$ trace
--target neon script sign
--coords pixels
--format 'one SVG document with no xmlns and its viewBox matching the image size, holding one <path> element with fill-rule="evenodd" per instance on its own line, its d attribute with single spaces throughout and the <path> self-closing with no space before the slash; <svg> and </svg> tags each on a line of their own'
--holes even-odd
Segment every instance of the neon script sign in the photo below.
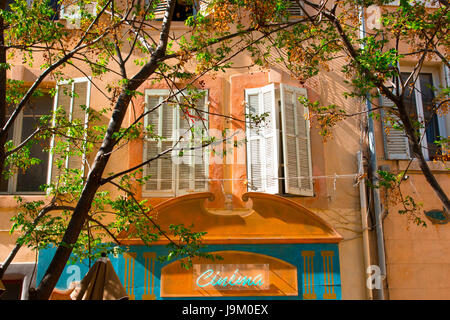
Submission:
<svg viewBox="0 0 450 320">
<path fill-rule="evenodd" d="M 269 264 L 196 264 L 194 267 L 194 287 L 199 290 L 264 290 L 269 288 Z"/>
</svg>

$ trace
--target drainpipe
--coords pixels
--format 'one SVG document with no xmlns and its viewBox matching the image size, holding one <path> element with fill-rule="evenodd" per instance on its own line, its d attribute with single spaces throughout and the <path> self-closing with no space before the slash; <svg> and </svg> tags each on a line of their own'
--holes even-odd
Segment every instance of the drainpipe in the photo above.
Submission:
<svg viewBox="0 0 450 320">
<path fill-rule="evenodd" d="M 377 249 L 381 280 L 381 286 L 378 297 L 381 300 L 385 300 L 384 289 L 384 279 L 386 279 L 386 273 L 385 252 L 383 231 L 381 203 L 379 190 L 376 188 L 371 188 L 372 190 L 374 210 L 376 225 Z M 367 115 L 368 123 L 369 155 L 369 169 L 371 172 L 372 184 L 376 186 L 377 182 L 377 169 L 376 148 L 374 132 L 374 125 L 373 118 Z M 360 15 L 360 38 L 364 38 L 365 32 L 364 8 L 362 6 L 359 13 Z M 368 115 L 372 109 L 372 105 L 367 93 L 365 101 Z"/>
<path fill-rule="evenodd" d="M 363 245 L 364 265 L 366 272 L 370 265 L 370 245 L 369 240 L 368 217 L 368 210 L 366 192 L 366 188 L 365 179 L 361 179 L 359 184 L 361 215 Z M 357 151 L 357 157 L 358 173 L 361 177 L 364 173 L 364 168 L 363 155 L 362 151 Z M 366 296 L 368 300 L 373 300 L 373 293 L 371 289 L 366 285 Z"/>
</svg>

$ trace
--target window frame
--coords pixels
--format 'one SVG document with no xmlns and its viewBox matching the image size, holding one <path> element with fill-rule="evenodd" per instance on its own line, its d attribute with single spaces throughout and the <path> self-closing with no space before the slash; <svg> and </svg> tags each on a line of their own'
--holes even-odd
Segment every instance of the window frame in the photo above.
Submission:
<svg viewBox="0 0 450 320">
<path fill-rule="evenodd" d="M 249 96 L 254 95 L 258 95 L 258 114 L 264 113 L 264 93 L 272 92 L 272 104 L 271 108 L 274 113 L 270 115 L 270 119 L 273 123 L 273 132 L 266 136 L 266 128 L 259 128 L 263 133 L 256 136 L 257 137 L 250 135 L 250 131 L 248 126 L 246 126 L 246 160 L 247 164 L 246 168 L 247 172 L 247 180 L 251 181 L 252 172 L 250 160 L 252 156 L 251 151 L 250 141 L 255 140 L 259 141 L 259 145 L 264 147 L 260 151 L 261 154 L 267 150 L 267 143 L 266 139 L 272 137 L 274 146 L 273 174 L 276 181 L 275 186 L 271 187 L 267 186 L 268 182 L 267 175 L 267 158 L 262 156 L 261 157 L 261 167 L 265 169 L 261 171 L 261 190 L 256 191 L 274 194 L 279 193 L 280 189 L 279 171 L 280 165 L 280 155 L 281 157 L 279 126 L 280 116 L 279 118 L 280 107 L 277 101 L 279 101 L 279 96 L 277 96 L 277 88 L 273 82 L 271 84 L 257 88 L 250 88 L 245 90 L 246 114 L 249 110 Z M 250 188 L 247 184 L 247 188 L 250 189 Z M 278 190 L 278 193 L 273 191 Z M 254 190 L 248 190 L 249 192 Z"/>
<path fill-rule="evenodd" d="M 66 28 L 75 29 L 79 29 L 80 25 L 80 21 L 81 17 L 80 8 L 81 7 L 76 4 L 70 4 L 67 6 L 65 6 L 61 4 L 58 9 L 58 15 L 59 19 L 57 20 L 64 20 L 66 23 Z M 91 14 L 95 15 L 97 14 L 96 10 L 97 4 L 97 2 L 90 2 L 93 6 Z M 73 6 L 73 11 L 69 12 L 66 12 L 66 7 L 70 7 Z"/>
<path fill-rule="evenodd" d="M 432 1 L 424 0 L 426 1 L 417 1 L 420 2 L 425 2 L 425 7 L 428 8 L 439 8 L 439 4 L 432 4 Z M 384 5 L 385 6 L 389 6 L 398 7 L 400 4 L 400 0 L 395 0 L 391 2 Z"/>
<path fill-rule="evenodd" d="M 17 191 L 18 174 L 16 172 L 8 179 L 7 184 L 7 191 L 0 191 L 0 195 L 45 195 L 45 191 Z M 18 146 L 22 141 L 22 134 L 24 114 L 24 109 L 22 109 L 15 119 L 13 129 L 13 135 L 12 140 L 15 146 Z M 50 153 L 47 154 L 48 160 L 48 165 L 52 164 L 51 163 Z M 48 178 L 48 171 L 47 173 L 47 177 L 43 183 L 44 184 L 48 182 L 47 178 Z M 47 166 L 47 170 L 49 170 L 49 166 Z M 45 93 L 49 94 L 46 90 Z M 50 142 L 51 145 L 52 138 Z M 53 107 L 50 109 L 53 110 Z"/>
<path fill-rule="evenodd" d="M 283 167 L 284 187 L 284 194 L 310 197 L 314 197 L 314 180 L 312 177 L 312 161 L 311 138 L 311 126 L 309 117 L 305 119 L 305 130 L 307 146 L 306 147 L 308 155 L 308 173 L 310 178 L 311 190 L 301 188 L 302 179 L 306 179 L 301 169 L 301 163 L 297 161 L 297 171 L 301 173 L 298 178 L 298 193 L 293 193 L 289 192 L 290 188 L 286 179 L 286 177 L 290 177 L 287 161 L 288 157 L 287 142 L 286 136 L 288 135 L 283 126 L 286 122 L 286 112 L 284 109 L 285 99 L 284 95 L 287 90 L 291 90 L 306 98 L 307 98 L 307 90 L 304 88 L 296 87 L 280 83 L 280 98 L 281 126 L 281 140 L 283 155 Z M 304 113 L 303 115 L 298 115 L 297 110 L 294 105 L 294 113 L 297 118 L 304 117 L 304 115 L 309 113 L 308 107 L 303 105 Z M 297 140 L 300 133 L 296 132 L 300 129 L 294 126 L 295 136 Z M 298 144 L 296 150 L 297 160 L 301 157 L 299 151 Z"/>
<path fill-rule="evenodd" d="M 147 190 L 143 184 L 142 189 L 142 197 L 149 197 L 166 198 L 175 197 L 200 192 L 207 192 L 210 190 L 209 181 L 209 153 L 205 157 L 205 175 L 206 183 L 205 181 L 206 189 L 195 189 L 195 181 L 194 184 L 194 189 L 179 189 L 179 178 L 178 180 L 179 171 L 178 164 L 172 161 L 172 189 L 169 191 L 151 190 Z M 148 112 L 149 110 L 148 100 L 150 96 L 159 96 L 159 99 L 170 96 L 172 92 L 168 89 L 145 89 L 144 93 L 145 99 L 144 113 Z M 158 141 L 158 148 L 162 142 L 167 141 L 175 142 L 174 136 L 179 128 L 180 111 L 178 107 L 173 112 L 172 136 L 170 139 L 160 140 L 161 139 L 156 140 L 150 139 L 150 141 Z M 146 156 L 148 152 L 148 145 L 146 142 L 147 138 L 143 136 L 142 158 L 142 162 L 147 161 Z M 202 89 L 199 91 L 206 91 L 205 100 L 205 109 L 209 109 L 209 89 Z M 158 116 L 158 133 L 162 132 L 162 118 L 161 113 Z M 145 164 L 143 173 L 144 177 L 148 175 L 148 166 Z M 147 127 L 149 114 L 144 117 L 144 128 Z M 182 97 L 185 90 L 175 95 L 175 97 Z M 209 130 L 210 121 L 208 116 L 207 122 Z M 159 179 L 160 172 L 159 170 L 157 179 Z M 195 167 L 194 169 L 194 180 L 195 178 Z M 191 155 L 191 160 L 194 156 L 196 155 Z M 191 169 L 191 175 L 193 170 Z"/>
<path fill-rule="evenodd" d="M 427 66 L 425 66 L 420 69 L 419 74 L 432 74 L 433 87 L 437 89 L 436 95 L 440 91 L 439 87 L 442 82 L 441 77 L 442 70 Z M 417 114 L 419 121 L 423 121 L 424 117 L 423 104 L 420 83 L 419 79 L 417 79 L 414 85 L 414 91 L 416 104 L 416 108 Z M 420 133 L 422 137 L 422 152 L 426 160 L 430 161 L 428 150 L 428 143 L 425 128 L 420 128 Z M 438 128 L 440 136 L 447 136 L 445 121 L 447 120 L 445 119 L 446 115 L 442 116 L 437 115 L 438 124 Z M 410 73 L 414 71 L 414 68 L 410 66 L 406 66 L 400 65 L 400 73 Z M 410 158 L 413 156 L 410 154 Z"/>
<path fill-rule="evenodd" d="M 276 170 L 277 187 L 267 187 L 267 182 L 264 182 L 267 176 L 266 167 L 266 160 L 264 156 L 265 150 L 260 150 L 261 156 L 261 187 L 256 192 L 261 192 L 271 194 L 276 194 L 284 196 L 305 197 L 314 197 L 314 181 L 312 178 L 312 152 L 311 147 L 310 124 L 309 118 L 305 120 L 305 138 L 307 143 L 306 148 L 308 155 L 308 172 L 311 181 L 310 183 L 311 189 L 305 189 L 300 187 L 301 184 L 300 177 L 296 177 L 299 181 L 299 186 L 298 190 L 289 186 L 286 177 L 289 175 L 287 166 L 288 156 L 286 133 L 284 126 L 286 122 L 286 115 L 284 98 L 285 90 L 289 90 L 297 93 L 307 98 L 307 89 L 281 83 L 271 83 L 271 84 L 255 88 L 244 89 L 246 108 L 246 114 L 249 109 L 249 95 L 259 94 L 258 102 L 261 112 L 262 99 L 263 93 L 270 89 L 273 90 L 273 95 L 274 105 L 272 108 L 276 114 L 270 116 L 271 120 L 275 122 L 274 134 L 274 138 L 275 149 L 273 153 L 274 161 L 274 166 Z M 251 164 L 249 160 L 251 159 L 251 149 L 249 143 L 251 139 L 249 126 L 246 124 L 246 157 L 247 161 L 246 170 L 247 180 L 251 182 Z M 300 168 L 302 164 L 299 160 L 301 158 L 299 154 L 299 146 L 297 143 L 296 147 L 297 171 L 300 172 Z M 260 134 L 256 140 L 265 139 L 265 134 Z M 247 192 L 254 192 L 249 185 L 247 185 Z M 294 138 L 298 136 L 297 132 L 298 128 L 294 126 L 295 133 Z M 303 106 L 305 112 L 308 112 L 308 108 Z M 294 108 L 294 112 L 297 113 L 297 108 Z M 299 176 L 304 176 L 301 172 Z"/>
<path fill-rule="evenodd" d="M 297 9 L 295 10 L 299 10 L 301 11 L 301 15 L 295 15 L 291 14 L 291 11 L 289 7 L 288 10 L 288 11 L 290 14 L 289 20 L 295 20 L 300 19 L 305 17 L 304 12 L 304 10 L 300 7 Z M 295 0 L 286 0 L 288 1 L 292 3 L 293 1 L 296 6 Z M 302 0 L 300 0 L 301 3 Z"/>
<path fill-rule="evenodd" d="M 82 77 L 78 78 L 74 78 L 70 80 L 61 81 L 57 83 L 56 88 L 56 92 L 54 98 L 52 111 L 55 112 L 58 106 L 58 98 L 59 92 L 58 87 L 61 85 L 71 84 L 71 92 L 74 92 L 74 85 L 77 83 L 87 82 L 86 105 L 88 109 L 90 108 L 92 77 Z M 50 185 L 52 178 L 53 154 L 51 151 L 49 155 L 49 160 L 47 172 L 47 179 L 46 183 Z M 72 96 L 70 100 L 69 115 L 69 119 L 71 122 L 73 115 L 74 97 Z M 82 173 L 84 175 L 86 156 L 85 152 L 84 152 L 81 160 L 82 164 L 81 169 L 83 170 Z M 53 134 L 50 143 L 50 150 L 54 149 L 55 141 L 55 137 Z M 87 128 L 88 122 L 88 113 L 85 113 L 85 129 Z M 65 162 L 65 167 L 68 168 L 69 166 L 69 156 L 67 156 Z M 55 126 L 55 119 L 53 116 L 52 122 L 52 126 Z M 86 139 L 86 133 L 85 136 Z"/>
</svg>

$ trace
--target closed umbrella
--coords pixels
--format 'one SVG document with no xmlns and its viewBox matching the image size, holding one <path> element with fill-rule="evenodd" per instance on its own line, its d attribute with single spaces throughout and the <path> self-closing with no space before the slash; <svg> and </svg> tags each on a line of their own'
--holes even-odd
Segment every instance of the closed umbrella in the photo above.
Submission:
<svg viewBox="0 0 450 320">
<path fill-rule="evenodd" d="M 2 281 L 0 279 L 0 296 L 4 294 L 2 293 L 5 293 L 6 289 Z"/>
<path fill-rule="evenodd" d="M 95 263 L 89 270 L 85 277 L 81 281 L 78 289 L 71 294 L 72 299 L 77 300 L 117 300 L 128 299 L 127 294 L 109 259 L 104 257 L 98 259 Z"/>
</svg>

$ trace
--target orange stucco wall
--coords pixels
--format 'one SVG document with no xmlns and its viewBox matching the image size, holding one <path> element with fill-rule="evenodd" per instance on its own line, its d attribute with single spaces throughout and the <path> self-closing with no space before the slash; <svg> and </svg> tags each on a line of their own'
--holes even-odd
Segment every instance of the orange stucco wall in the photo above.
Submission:
<svg viewBox="0 0 450 320">
<path fill-rule="evenodd" d="M 363 254 L 359 189 L 352 177 L 338 177 L 357 173 L 356 153 L 360 150 L 360 118 L 356 117 L 344 121 L 335 128 L 333 138 L 324 143 L 313 118 L 311 124 L 312 171 L 314 177 L 314 197 L 293 197 L 289 199 L 301 204 L 332 225 L 344 238 L 339 244 L 343 299 L 366 299 L 366 277 Z M 410 226 L 408 231 L 405 218 L 398 215 L 395 208 L 389 208 L 389 213 L 385 221 L 385 240 L 387 253 L 389 294 L 391 298 L 415 298 L 450 297 L 450 260 L 448 241 L 450 237 L 450 224 L 438 226 L 430 224 L 426 229 Z M 349 111 L 362 110 L 361 102 L 343 97 L 343 93 L 348 90 L 340 70 L 344 61 L 339 59 L 331 63 L 329 72 L 323 72 L 305 83 L 300 83 L 275 67 L 269 70 L 251 69 L 235 69 L 212 76 L 203 76 L 196 84 L 200 86 L 200 80 L 209 91 L 210 112 L 222 114 L 238 119 L 244 120 L 244 95 L 245 89 L 265 86 L 270 83 L 283 83 L 307 88 L 309 98 L 319 100 L 323 105 L 335 103 Z M 207 204 L 208 208 L 222 209 L 225 205 L 225 194 L 231 194 L 234 208 L 246 207 L 241 197 L 248 190 L 244 182 L 247 178 L 246 164 L 217 164 L 209 166 L 210 190 L 214 195 L 216 200 Z M 10 219 L 17 211 L 12 195 L 0 195 L 0 261 L 4 260 L 14 245 L 15 235 L 9 235 Z M 114 153 L 104 173 L 117 172 L 138 164 L 142 159 L 143 141 L 135 140 Z M 424 209 L 436 208 L 437 199 L 418 171 L 411 174 L 410 181 L 405 184 L 405 192 L 415 193 L 424 203 Z M 223 129 L 245 129 L 243 122 L 210 115 L 210 128 Z M 388 164 L 393 169 L 401 168 L 402 162 L 384 161 L 383 143 L 378 122 L 376 139 L 379 164 Z M 144 96 L 138 96 L 133 102 L 134 109 L 130 107 L 123 128 L 134 121 L 136 115 L 144 110 Z M 93 85 L 91 96 L 91 107 L 97 110 L 109 105 L 108 99 Z M 20 68 L 9 74 L 13 78 L 33 81 L 34 71 Z M 35 253 L 23 247 L 14 262 L 34 262 Z M 445 190 L 450 190 L 450 181 L 445 170 L 437 170 L 437 175 Z M 247 65 L 251 58 L 245 54 L 241 54 L 233 59 L 236 66 Z M 115 80 L 113 76 L 107 76 L 101 79 L 94 79 L 95 84 L 102 88 Z M 153 84 L 149 80 L 141 86 L 140 91 L 151 88 L 166 88 L 165 83 Z M 243 146 L 227 156 L 239 157 L 246 152 Z M 186 28 L 179 23 L 173 26 L 177 35 L 185 32 Z M 149 203 L 156 205 L 168 199 L 152 197 Z M 84 76 L 79 72 L 71 70 L 67 73 L 74 77 Z M 44 196 L 28 196 L 27 199 L 42 199 Z M 130 63 L 130 74 L 138 67 Z M 110 114 L 106 114 L 102 121 L 107 124 Z M 114 193 L 119 193 L 109 186 L 104 186 Z M 43 61 L 36 57 L 36 65 Z M 138 188 L 137 196 L 142 196 Z M 48 86 L 55 86 L 50 81 Z"/>
</svg>

